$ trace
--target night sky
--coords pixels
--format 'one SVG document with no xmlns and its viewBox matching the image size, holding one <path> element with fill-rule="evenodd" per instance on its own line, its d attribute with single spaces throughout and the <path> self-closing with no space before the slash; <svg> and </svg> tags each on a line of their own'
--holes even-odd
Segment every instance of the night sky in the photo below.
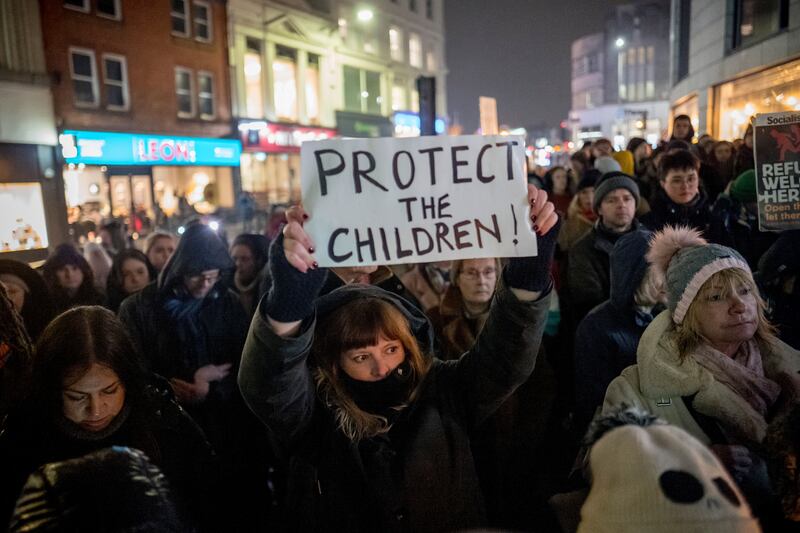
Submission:
<svg viewBox="0 0 800 533">
<path fill-rule="evenodd" d="M 570 46 L 574 39 L 603 29 L 606 7 L 626 2 L 598 0 L 445 0 L 445 17 L 448 107 L 450 118 L 464 127 L 464 134 L 471 134 L 479 127 L 478 96 L 491 96 L 497 99 L 499 123 L 515 127 L 556 127 L 561 120 L 567 118 L 571 102 L 570 85 Z"/>
</svg>

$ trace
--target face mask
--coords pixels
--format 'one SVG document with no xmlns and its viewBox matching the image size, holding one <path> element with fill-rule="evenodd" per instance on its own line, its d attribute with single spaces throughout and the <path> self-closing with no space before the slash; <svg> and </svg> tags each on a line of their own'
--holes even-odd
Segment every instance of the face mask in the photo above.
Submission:
<svg viewBox="0 0 800 533">
<path fill-rule="evenodd" d="M 410 363 L 408 359 L 399 365 L 384 379 L 377 381 L 363 381 L 354 379 L 342 371 L 341 376 L 346 388 L 350 393 L 353 399 L 360 409 L 373 414 L 386 415 L 389 409 L 402 404 L 407 401 L 413 386 L 412 373 Z"/>
</svg>

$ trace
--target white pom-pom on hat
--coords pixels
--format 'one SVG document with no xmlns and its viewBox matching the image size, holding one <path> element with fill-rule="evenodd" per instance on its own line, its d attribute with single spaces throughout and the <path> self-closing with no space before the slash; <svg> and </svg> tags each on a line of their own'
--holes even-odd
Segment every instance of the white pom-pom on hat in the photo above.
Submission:
<svg viewBox="0 0 800 533">
<path fill-rule="evenodd" d="M 647 261 L 652 265 L 658 274 L 665 277 L 670 263 L 676 253 L 683 249 L 691 247 L 702 246 L 709 243 L 701 236 L 700 230 L 687 226 L 666 226 L 660 231 L 655 233 L 651 241 L 650 248 L 646 256 Z"/>
</svg>

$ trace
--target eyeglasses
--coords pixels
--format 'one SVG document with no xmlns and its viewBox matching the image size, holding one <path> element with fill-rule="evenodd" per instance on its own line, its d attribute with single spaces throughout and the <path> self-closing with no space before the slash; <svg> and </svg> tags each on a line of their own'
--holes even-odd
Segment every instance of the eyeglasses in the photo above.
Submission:
<svg viewBox="0 0 800 533">
<path fill-rule="evenodd" d="M 471 269 L 463 271 L 459 274 L 472 281 L 477 281 L 481 276 L 487 278 L 495 278 L 497 274 L 496 268 L 487 268 L 482 271 Z"/>
<path fill-rule="evenodd" d="M 186 279 L 189 283 L 197 285 L 208 283 L 211 284 L 216 283 L 220 278 L 220 273 L 205 275 L 201 274 L 193 276 L 187 276 Z"/>
</svg>

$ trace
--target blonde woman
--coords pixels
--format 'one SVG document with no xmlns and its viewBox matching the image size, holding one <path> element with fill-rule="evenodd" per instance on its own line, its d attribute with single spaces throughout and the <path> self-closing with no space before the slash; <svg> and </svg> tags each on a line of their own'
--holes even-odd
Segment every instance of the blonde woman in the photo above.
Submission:
<svg viewBox="0 0 800 533">
<path fill-rule="evenodd" d="M 756 513 L 764 515 L 772 504 L 770 482 L 763 459 L 759 454 L 769 423 L 782 403 L 777 401 L 782 391 L 779 382 L 788 382 L 781 374 L 796 375 L 800 369 L 800 353 L 778 340 L 764 313 L 765 308 L 746 261 L 733 249 L 708 243 L 693 229 L 668 227 L 654 237 L 647 257 L 666 282 L 668 310 L 660 314 L 646 329 L 637 349 L 637 364 L 626 369 L 608 387 L 603 410 L 608 411 L 623 403 L 643 408 L 685 430 L 713 449 L 740 485 Z"/>
</svg>

